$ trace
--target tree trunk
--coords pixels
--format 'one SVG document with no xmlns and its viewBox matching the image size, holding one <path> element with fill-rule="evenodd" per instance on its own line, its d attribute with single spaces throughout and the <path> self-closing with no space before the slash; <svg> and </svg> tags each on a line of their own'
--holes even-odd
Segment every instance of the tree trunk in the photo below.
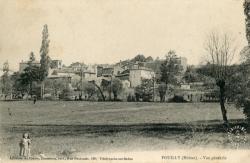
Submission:
<svg viewBox="0 0 250 163">
<path fill-rule="evenodd" d="M 90 100 L 90 99 L 93 95 L 94 94 L 90 94 L 89 96 L 88 94 L 88 100 Z"/>
<path fill-rule="evenodd" d="M 94 82 L 92 82 L 98 89 L 101 94 L 101 95 L 103 99 L 103 101 L 105 101 L 105 97 L 100 87 Z"/>
<path fill-rule="evenodd" d="M 115 92 L 113 92 L 114 97 L 114 101 L 117 101 L 117 93 Z"/>
<path fill-rule="evenodd" d="M 220 93 L 219 97 L 221 110 L 224 123 L 227 125 L 228 125 L 227 112 L 225 106 L 225 82 L 224 80 L 220 80 L 217 82 L 217 86 L 218 85 L 220 89 Z"/>
<path fill-rule="evenodd" d="M 44 97 L 44 81 L 41 81 L 41 91 L 40 89 L 41 93 L 40 91 L 41 95 L 40 93 L 41 99 L 42 101 Z"/>
</svg>

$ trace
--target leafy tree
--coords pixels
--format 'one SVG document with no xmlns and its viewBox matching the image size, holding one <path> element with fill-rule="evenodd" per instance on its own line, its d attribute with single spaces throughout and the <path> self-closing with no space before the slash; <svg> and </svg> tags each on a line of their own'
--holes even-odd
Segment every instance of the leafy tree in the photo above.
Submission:
<svg viewBox="0 0 250 163">
<path fill-rule="evenodd" d="M 34 65 L 31 65 L 25 68 L 23 73 L 20 74 L 20 84 L 24 87 L 28 87 L 28 91 L 27 93 L 31 95 L 32 95 L 32 91 L 33 85 L 34 82 L 38 82 L 40 78 L 40 68 Z"/>
<path fill-rule="evenodd" d="M 85 84 L 89 82 L 83 79 L 81 81 L 81 78 L 79 82 L 79 79 L 71 79 L 71 84 L 73 88 L 76 88 L 76 90 L 81 91 L 82 90 L 83 92 L 84 86 L 85 85 L 87 85 Z"/>
<path fill-rule="evenodd" d="M 165 61 L 161 64 L 160 69 L 161 78 L 160 76 L 160 82 L 165 83 L 166 87 L 166 90 L 167 90 L 169 85 L 171 84 L 173 85 L 177 84 L 178 80 L 177 76 L 178 77 L 181 74 L 182 68 L 177 62 L 176 57 L 177 59 L 177 54 L 176 56 L 175 51 L 170 50 L 167 55 Z M 162 90 L 164 91 L 160 93 L 164 93 L 165 91 L 165 90 Z"/>
<path fill-rule="evenodd" d="M 160 97 L 160 101 L 163 102 L 165 101 L 165 96 L 167 89 L 167 85 L 164 83 L 160 83 L 158 87 L 158 89 Z"/>
<path fill-rule="evenodd" d="M 29 92 L 29 89 L 27 85 L 23 85 L 21 82 L 21 78 L 19 72 L 14 72 L 11 76 L 11 80 L 13 84 L 12 87 L 13 93 L 17 98 L 20 94 L 21 95 L 22 99 L 26 92 Z"/>
<path fill-rule="evenodd" d="M 144 55 L 142 54 L 138 54 L 138 55 L 134 57 L 131 61 L 132 62 L 145 62 L 146 59 Z"/>
<path fill-rule="evenodd" d="M 211 64 L 208 63 L 208 64 L 202 66 L 196 69 L 196 73 L 201 77 L 200 81 L 204 82 L 204 87 L 208 90 L 216 90 L 217 93 L 218 91 L 217 92 L 218 88 L 217 88 L 215 80 L 212 76 L 213 72 L 212 74 L 213 70 L 212 72 L 213 69 L 211 65 Z"/>
<path fill-rule="evenodd" d="M 95 87 L 96 86 L 91 83 L 86 83 L 86 86 L 85 84 L 84 89 L 88 96 L 88 100 L 89 99 L 97 92 Z"/>
<path fill-rule="evenodd" d="M 88 82 L 92 84 L 99 90 L 99 92 L 101 95 L 103 101 L 105 101 L 105 97 L 101 88 L 97 83 L 96 85 L 96 83 L 93 79 L 93 81 Z"/>
<path fill-rule="evenodd" d="M 198 72 L 197 74 L 194 67 L 192 66 L 188 66 L 186 72 L 185 72 L 183 77 L 185 81 L 185 82 L 189 83 L 194 82 L 201 81 L 199 77 L 199 76 Z"/>
<path fill-rule="evenodd" d="M 248 62 L 249 64 L 250 60 L 250 46 L 245 46 L 247 47 L 244 47 L 240 53 L 242 62 Z"/>
<path fill-rule="evenodd" d="M 112 80 L 111 87 L 114 97 L 114 101 L 118 100 L 117 99 L 118 94 L 122 91 L 123 85 L 121 80 L 116 78 L 115 78 Z"/>
<path fill-rule="evenodd" d="M 59 96 L 60 99 L 71 100 L 69 96 L 71 95 L 72 91 L 69 85 L 70 84 L 66 84 L 66 86 L 63 90 L 61 94 Z"/>
<path fill-rule="evenodd" d="M 243 106 L 244 106 L 244 112 L 246 115 L 248 119 L 249 124 L 250 122 L 250 45 L 249 47 L 250 43 L 250 2 L 249 0 L 245 0 L 244 5 L 244 12 L 246 17 L 245 22 L 246 20 L 246 37 L 248 42 L 248 46 L 247 47 L 243 49 L 243 55 L 242 55 L 244 60 L 242 65 L 243 69 L 243 70 L 239 72 L 242 72 L 243 81 L 241 83 L 241 87 L 238 88 L 243 91 L 241 93 L 238 97 L 238 105 Z"/>
<path fill-rule="evenodd" d="M 145 61 L 146 62 L 150 62 L 154 61 L 152 57 L 150 56 L 146 58 Z"/>
<path fill-rule="evenodd" d="M 64 89 L 65 90 L 67 87 L 68 82 L 62 79 L 52 79 L 54 80 L 48 79 L 50 80 L 46 80 L 45 83 L 46 88 L 52 89 L 53 91 L 54 96 L 57 96 L 61 91 L 62 93 Z"/>
<path fill-rule="evenodd" d="M 103 79 L 102 80 L 101 82 L 102 92 L 107 91 L 108 91 L 109 95 L 109 100 L 111 100 L 111 95 L 112 91 L 111 86 L 111 81 Z"/>
<path fill-rule="evenodd" d="M 204 65 L 198 68 L 194 68 L 193 66 L 188 66 L 186 72 L 185 72 L 183 77 L 184 81 L 188 83 L 197 82 L 202 82 L 206 85 L 210 85 L 212 83 L 213 85 L 214 81 L 213 78 L 210 77 L 212 76 L 206 75 L 203 74 L 207 74 L 208 71 L 211 75 L 212 71 L 211 73 L 212 68 L 210 64 L 206 64 L 208 65 Z"/>
<path fill-rule="evenodd" d="M 225 124 L 228 124 L 227 113 L 225 106 L 225 101 L 226 83 L 228 82 L 228 78 L 233 73 L 228 70 L 229 65 L 233 58 L 235 53 L 236 48 L 233 44 L 232 38 L 227 34 L 220 35 L 217 33 L 213 32 L 209 34 L 205 43 L 205 50 L 207 51 L 208 61 L 210 64 L 210 69 L 209 76 L 213 77 L 215 79 L 216 83 L 216 84 L 219 88 L 220 92 L 219 96 L 222 115 Z"/>
<path fill-rule="evenodd" d="M 40 80 L 42 81 L 47 77 L 49 69 L 50 63 L 50 58 L 48 54 L 49 52 L 49 44 L 50 42 L 48 38 L 49 34 L 48 33 L 48 28 L 46 24 L 45 24 L 43 28 L 42 35 L 42 42 L 40 50 L 40 57 L 41 55 L 40 62 L 41 66 L 40 67 L 41 73 Z"/>
<path fill-rule="evenodd" d="M 26 92 L 31 95 L 32 95 L 34 91 L 33 89 L 36 88 L 37 83 L 40 79 L 40 68 L 32 64 L 35 60 L 35 56 L 33 52 L 31 52 L 29 56 L 28 65 L 21 74 L 17 73 L 15 73 L 11 76 L 11 80 L 13 84 L 13 90 L 16 96 L 20 94 L 22 95 L 22 98 Z"/>
<path fill-rule="evenodd" d="M 150 79 L 143 79 L 141 85 L 137 85 L 139 86 L 135 87 L 135 91 L 136 101 L 139 101 L 140 98 L 142 98 L 142 100 L 146 102 L 147 100 L 147 102 L 153 99 L 153 81 Z"/>
<path fill-rule="evenodd" d="M 177 62 L 176 57 L 177 59 L 177 54 L 176 56 L 175 51 L 170 50 L 167 55 L 165 61 L 162 63 L 160 68 L 161 72 L 161 82 L 164 82 L 166 85 L 171 84 L 176 84 L 177 82 L 178 81 L 177 76 L 180 75 L 182 68 Z"/>
<path fill-rule="evenodd" d="M 243 107 L 244 110 L 243 110 L 247 117 L 250 123 L 250 120 L 250 76 L 250 64 L 246 62 L 241 63 L 243 64 L 232 66 L 234 67 L 229 70 L 234 72 L 232 76 L 229 78 L 227 83 L 225 87 L 226 87 L 226 97 L 231 100 L 229 101 L 235 102 L 236 106 L 239 107 Z"/>
</svg>

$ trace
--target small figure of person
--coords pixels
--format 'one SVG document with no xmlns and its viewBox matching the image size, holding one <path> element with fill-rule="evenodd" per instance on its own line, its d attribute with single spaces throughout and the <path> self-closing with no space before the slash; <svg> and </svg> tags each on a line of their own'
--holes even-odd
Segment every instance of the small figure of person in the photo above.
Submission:
<svg viewBox="0 0 250 163">
<path fill-rule="evenodd" d="M 37 98 L 34 94 L 33 99 L 33 103 L 35 104 L 37 100 Z"/>
<path fill-rule="evenodd" d="M 20 148 L 20 156 L 28 159 L 30 156 L 30 152 L 31 140 L 29 134 L 30 133 L 24 133 L 23 136 L 23 138 L 21 139 L 19 144 Z"/>
</svg>

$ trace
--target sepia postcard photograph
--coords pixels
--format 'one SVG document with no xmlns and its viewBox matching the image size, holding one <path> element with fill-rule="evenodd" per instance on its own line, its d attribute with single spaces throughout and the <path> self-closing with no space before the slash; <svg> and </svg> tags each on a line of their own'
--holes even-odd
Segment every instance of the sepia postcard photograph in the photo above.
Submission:
<svg viewBox="0 0 250 163">
<path fill-rule="evenodd" d="M 75 163 L 224 163 L 250 162 L 250 0 L 0 0 L 0 163 L 58 162 Z"/>
</svg>

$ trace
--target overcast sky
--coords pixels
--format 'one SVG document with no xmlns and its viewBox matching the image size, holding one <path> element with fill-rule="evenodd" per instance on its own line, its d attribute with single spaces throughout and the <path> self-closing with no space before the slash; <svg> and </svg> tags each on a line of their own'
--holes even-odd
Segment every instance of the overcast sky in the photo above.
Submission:
<svg viewBox="0 0 250 163">
<path fill-rule="evenodd" d="M 30 52 L 33 51 L 39 60 L 39 51 L 41 44 L 41 33 L 44 24 L 48 24 L 50 44 L 50 50 L 49 54 L 52 59 L 62 59 L 64 64 L 68 65 L 72 62 L 77 61 L 82 61 L 88 64 L 93 63 L 112 63 L 131 58 L 139 53 L 148 56 L 163 58 L 167 52 L 171 49 L 175 50 L 179 56 L 188 57 L 188 64 L 199 64 L 203 57 L 204 53 L 204 48 L 203 44 L 206 34 L 213 30 L 224 30 L 231 33 L 236 39 L 237 44 L 240 50 L 246 45 L 244 18 L 242 0 L 52 0 L 0 0 L 0 67 L 8 59 L 11 69 L 17 70 L 20 60 L 27 60 Z"/>
</svg>

